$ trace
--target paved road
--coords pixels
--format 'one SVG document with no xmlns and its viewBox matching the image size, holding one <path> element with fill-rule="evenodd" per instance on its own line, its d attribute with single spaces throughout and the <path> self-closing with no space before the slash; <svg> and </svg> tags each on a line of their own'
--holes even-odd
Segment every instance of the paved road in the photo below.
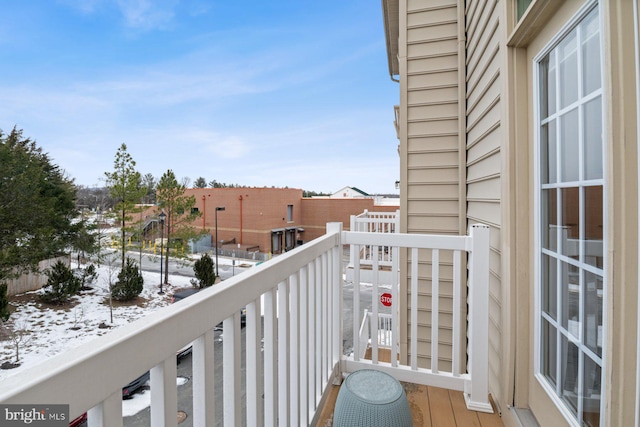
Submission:
<svg viewBox="0 0 640 427">
<path fill-rule="evenodd" d="M 141 270 L 149 272 L 160 272 L 160 259 L 159 255 L 144 253 L 140 256 L 139 252 L 129 251 L 127 256 L 141 263 Z M 236 266 L 234 267 L 229 259 L 223 257 L 219 257 L 220 264 L 218 269 L 221 280 L 225 280 L 233 276 L 241 273 L 249 268 L 246 263 L 243 263 L 241 259 L 236 260 Z M 194 277 L 193 266 L 193 261 L 188 259 L 169 258 L 169 275 L 178 275 L 186 277 Z M 101 263 L 106 264 L 110 262 L 119 267 L 121 258 L 120 252 L 108 251 L 103 250 L 101 258 Z"/>
</svg>

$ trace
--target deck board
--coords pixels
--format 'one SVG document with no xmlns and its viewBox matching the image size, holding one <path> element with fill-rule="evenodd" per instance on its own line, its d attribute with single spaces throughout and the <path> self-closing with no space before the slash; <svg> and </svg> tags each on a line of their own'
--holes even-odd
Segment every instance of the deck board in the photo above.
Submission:
<svg viewBox="0 0 640 427">
<path fill-rule="evenodd" d="M 456 420 L 453 411 L 453 407 L 450 400 L 448 390 L 431 386 L 427 386 L 432 424 L 439 427 L 456 427 Z"/>
<path fill-rule="evenodd" d="M 464 398 L 462 393 L 449 390 L 449 396 L 452 406 L 456 422 L 457 425 L 462 426 L 478 427 L 482 427 L 480 420 L 477 413 L 472 411 L 467 410 Z"/>
</svg>

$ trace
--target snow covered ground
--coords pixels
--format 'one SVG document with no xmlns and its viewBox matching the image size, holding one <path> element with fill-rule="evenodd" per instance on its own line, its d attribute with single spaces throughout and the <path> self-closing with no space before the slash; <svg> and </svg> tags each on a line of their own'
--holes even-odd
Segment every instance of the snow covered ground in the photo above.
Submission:
<svg viewBox="0 0 640 427">
<path fill-rule="evenodd" d="M 144 288 L 137 300 L 129 304 L 114 304 L 112 324 L 107 290 L 109 267 L 96 265 L 98 276 L 91 286 L 91 290 L 83 291 L 72 299 L 72 303 L 61 307 L 44 304 L 38 298 L 40 291 L 35 291 L 10 298 L 10 304 L 13 311 L 9 320 L 21 329 L 28 331 L 27 337 L 19 347 L 19 360 L 20 366 L 12 369 L 0 369 L 0 381 L 36 365 L 48 358 L 108 333 L 119 326 L 127 324 L 171 303 L 171 296 L 174 290 L 191 287 L 190 277 L 169 274 L 170 285 L 164 285 L 165 295 L 159 295 L 160 273 L 142 272 L 144 280 Z M 123 416 L 130 416 L 149 406 L 150 393 L 134 394 L 134 399 L 123 401 Z M 0 341 L 0 364 L 4 362 L 15 362 L 15 346 L 10 340 Z M 231 266 L 232 260 L 220 257 L 219 262 L 221 266 L 227 263 Z M 111 273 L 115 279 L 119 269 Z M 103 323 L 109 328 L 99 328 Z M 178 378 L 178 386 L 183 379 Z"/>
</svg>

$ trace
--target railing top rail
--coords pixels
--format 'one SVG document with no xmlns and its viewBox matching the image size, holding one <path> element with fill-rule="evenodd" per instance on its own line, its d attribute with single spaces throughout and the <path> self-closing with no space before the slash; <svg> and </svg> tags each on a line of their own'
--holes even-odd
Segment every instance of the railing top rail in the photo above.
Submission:
<svg viewBox="0 0 640 427">
<path fill-rule="evenodd" d="M 82 345 L 46 360 L 41 364 L 5 379 L 0 388 L 0 401 L 6 404 L 40 402 L 67 404 L 71 402 L 71 415 L 80 413 L 106 399 L 132 379 L 175 354 L 176 350 L 188 344 L 211 329 L 215 325 L 238 311 L 245 305 L 254 300 L 338 244 L 338 232 L 325 235 L 311 242 L 216 285 L 206 289 L 180 303 L 164 307 L 138 320 Z M 78 388 L 78 384 L 85 383 L 87 377 L 92 377 L 91 388 Z"/>
<path fill-rule="evenodd" d="M 423 249 L 435 249 L 471 251 L 471 236 L 454 236 L 415 234 L 382 233 L 370 232 L 361 232 L 343 231 L 343 244 L 372 245 L 398 247 L 413 247 Z"/>
</svg>

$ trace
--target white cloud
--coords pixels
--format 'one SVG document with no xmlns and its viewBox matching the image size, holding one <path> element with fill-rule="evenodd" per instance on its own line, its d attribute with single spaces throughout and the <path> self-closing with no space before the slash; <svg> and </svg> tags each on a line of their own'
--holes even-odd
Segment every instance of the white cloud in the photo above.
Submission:
<svg viewBox="0 0 640 427">
<path fill-rule="evenodd" d="M 171 22 L 175 16 L 174 9 L 179 2 L 175 0 L 117 0 L 117 4 L 123 16 L 127 26 L 135 29 L 148 30 L 158 28 L 166 28 Z"/>
<path fill-rule="evenodd" d="M 99 13 L 114 7 L 122 18 L 124 25 L 129 28 L 144 31 L 158 29 L 167 29 L 171 26 L 175 17 L 175 10 L 179 3 L 179 0 L 58 0 L 62 3 L 78 11 L 83 14 L 88 15 Z M 200 7 L 192 10 L 202 13 L 203 9 Z"/>
<path fill-rule="evenodd" d="M 206 145 L 207 150 L 213 154 L 218 158 L 223 159 L 239 159 L 247 155 L 250 151 L 250 147 L 245 140 L 238 136 L 225 136 L 227 137 L 217 138 L 213 137 L 211 141 Z"/>
</svg>

